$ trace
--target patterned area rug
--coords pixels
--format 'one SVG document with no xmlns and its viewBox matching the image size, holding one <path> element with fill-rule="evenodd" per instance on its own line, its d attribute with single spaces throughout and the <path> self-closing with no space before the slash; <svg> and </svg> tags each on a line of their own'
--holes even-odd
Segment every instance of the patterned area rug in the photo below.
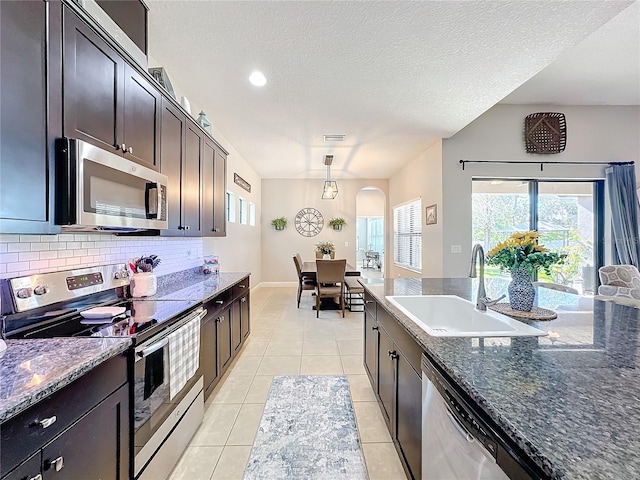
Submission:
<svg viewBox="0 0 640 480">
<path fill-rule="evenodd" d="M 273 380 L 259 428 L 244 474 L 244 480 L 308 479 L 319 480 L 364 480 L 368 478 L 355 418 L 347 376 L 276 376 Z"/>
</svg>

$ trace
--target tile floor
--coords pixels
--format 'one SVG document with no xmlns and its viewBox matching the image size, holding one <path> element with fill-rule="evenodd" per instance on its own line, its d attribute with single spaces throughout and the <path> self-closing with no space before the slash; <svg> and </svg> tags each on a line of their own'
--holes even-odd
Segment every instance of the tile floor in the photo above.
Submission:
<svg viewBox="0 0 640 480">
<path fill-rule="evenodd" d="M 241 479 L 261 417 L 273 376 L 292 374 L 346 374 L 349 380 L 355 412 L 370 480 L 406 480 L 405 475 L 381 414 L 362 364 L 362 331 L 363 313 L 347 312 L 344 320 L 339 312 L 322 311 L 318 320 L 312 308 L 314 301 L 309 292 L 303 292 L 300 309 L 296 309 L 296 288 L 258 288 L 251 292 L 251 333 L 244 347 L 207 402 L 203 422 L 171 475 L 170 480 L 230 480 Z"/>
</svg>

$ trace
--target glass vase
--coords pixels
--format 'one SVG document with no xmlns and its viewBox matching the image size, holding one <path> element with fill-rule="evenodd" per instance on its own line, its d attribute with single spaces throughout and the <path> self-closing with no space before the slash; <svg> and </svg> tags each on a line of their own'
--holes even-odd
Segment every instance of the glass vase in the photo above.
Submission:
<svg viewBox="0 0 640 480">
<path fill-rule="evenodd" d="M 510 270 L 512 279 L 508 286 L 508 290 L 510 305 L 513 310 L 524 311 L 531 311 L 533 306 L 535 295 L 535 289 L 533 286 L 530 275 L 527 269 L 523 267 Z"/>
</svg>

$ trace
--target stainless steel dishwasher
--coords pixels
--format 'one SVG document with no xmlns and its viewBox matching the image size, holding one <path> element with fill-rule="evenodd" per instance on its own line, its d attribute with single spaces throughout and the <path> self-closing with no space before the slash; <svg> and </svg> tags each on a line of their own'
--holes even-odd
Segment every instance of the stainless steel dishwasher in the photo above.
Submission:
<svg viewBox="0 0 640 480">
<path fill-rule="evenodd" d="M 491 480 L 544 478 L 543 475 L 535 473 L 534 467 L 521 455 L 517 454 L 508 441 L 501 437 L 472 405 L 452 384 L 427 356 L 422 356 L 422 480 Z"/>
</svg>

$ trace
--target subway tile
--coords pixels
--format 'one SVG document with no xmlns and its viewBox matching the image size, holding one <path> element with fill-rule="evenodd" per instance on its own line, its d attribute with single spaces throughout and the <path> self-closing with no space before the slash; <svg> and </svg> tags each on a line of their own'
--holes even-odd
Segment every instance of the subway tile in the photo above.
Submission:
<svg viewBox="0 0 640 480">
<path fill-rule="evenodd" d="M 30 251 L 31 247 L 31 243 L 10 243 L 6 245 L 6 251 L 11 252 L 19 252 Z"/>
<path fill-rule="evenodd" d="M 43 260 L 57 259 L 58 253 L 57 251 L 43 251 L 39 253 L 40 259 Z"/>
<path fill-rule="evenodd" d="M 4 243 L 0 243 L 0 253 L 6 253 L 8 250 L 8 244 Z"/>
<path fill-rule="evenodd" d="M 84 249 L 73 250 L 73 256 L 76 257 L 82 257 L 87 256 L 87 251 L 88 250 Z"/>
<path fill-rule="evenodd" d="M 81 242 L 81 248 L 84 249 L 90 249 L 95 248 L 95 242 L 90 242 L 86 241 L 88 242 Z"/>
<path fill-rule="evenodd" d="M 7 253 L 3 254 L 0 254 L 0 263 L 4 263 L 15 262 L 19 261 L 19 254 L 17 253 Z"/>
<path fill-rule="evenodd" d="M 36 260 L 38 261 L 33 261 L 29 262 L 29 268 L 32 269 L 39 269 L 46 268 L 50 265 L 48 260 Z"/>
<path fill-rule="evenodd" d="M 93 256 L 98 255 L 100 254 L 100 250 L 95 248 L 90 248 L 87 250 L 87 254 Z"/>
<path fill-rule="evenodd" d="M 15 262 L 17 263 L 8 263 L 6 266 L 6 271 L 9 272 L 18 272 L 26 265 L 20 262 Z"/>
<path fill-rule="evenodd" d="M 50 249 L 53 250 L 66 250 L 67 248 L 67 243 L 65 242 L 56 242 L 50 244 Z"/>
<path fill-rule="evenodd" d="M 73 266 L 81 264 L 81 262 L 80 258 L 73 257 L 71 258 L 67 258 L 66 261 L 67 266 Z"/>
<path fill-rule="evenodd" d="M 58 241 L 63 242 L 69 242 L 74 241 L 74 235 L 72 234 L 59 234 L 58 237 Z"/>
<path fill-rule="evenodd" d="M 67 248 L 68 250 L 72 250 L 79 249 L 81 246 L 81 242 L 71 241 L 73 242 L 67 242 Z"/>
<path fill-rule="evenodd" d="M 20 240 L 20 236 L 18 235 L 4 234 L 0 234 L 0 242 L 6 243 L 10 243 L 19 242 Z"/>
<path fill-rule="evenodd" d="M 31 243 L 31 251 L 46 251 L 50 250 L 50 244 L 48 243 Z"/>
<path fill-rule="evenodd" d="M 49 266 L 57 269 L 57 268 L 66 266 L 66 260 L 63 258 L 56 258 L 58 259 L 53 259 L 49 261 Z"/>
<path fill-rule="evenodd" d="M 59 251 L 58 254 L 58 258 L 68 258 L 73 257 L 73 251 L 71 250 L 66 250 L 62 251 Z"/>
<path fill-rule="evenodd" d="M 40 235 L 20 235 L 19 240 L 21 242 L 25 242 L 29 243 L 36 242 L 40 242 Z"/>
<path fill-rule="evenodd" d="M 40 241 L 43 242 L 57 242 L 58 240 L 58 235 L 54 234 L 49 234 L 51 235 L 41 235 L 40 237 Z"/>
<path fill-rule="evenodd" d="M 88 239 L 88 235 L 84 234 L 75 234 L 74 236 L 74 240 L 77 242 L 81 242 L 89 240 Z"/>
</svg>

